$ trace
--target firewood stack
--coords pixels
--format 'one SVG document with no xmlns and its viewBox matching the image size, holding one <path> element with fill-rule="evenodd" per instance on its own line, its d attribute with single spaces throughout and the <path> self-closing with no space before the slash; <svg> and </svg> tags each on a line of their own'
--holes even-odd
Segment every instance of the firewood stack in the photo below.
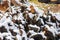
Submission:
<svg viewBox="0 0 60 40">
<path fill-rule="evenodd" d="M 30 3 L 26 4 L 28 3 L 24 4 L 26 3 L 21 3 L 26 5 L 20 6 L 19 5 L 17 6 L 13 4 L 14 5 L 10 5 L 11 11 L 8 11 L 4 12 L 4 15 L 1 11 L 0 14 L 0 40 L 60 40 L 60 14 L 55 14 L 50 10 L 46 10 L 49 12 L 45 12 L 45 10 L 39 9 L 39 8 L 34 5 L 36 4 L 32 5 L 32 2 L 29 6 L 28 4 Z M 6 6 L 8 5 L 2 5 L 6 7 L 4 8 L 8 8 Z M 16 0 L 15 2 L 17 2 Z M 5 3 L 5 2 L 4 1 L 4 3 Z M 58 4 L 58 6 L 59 6 L 59 5 Z M 55 9 L 54 8 L 54 10 L 55 10 Z"/>
</svg>

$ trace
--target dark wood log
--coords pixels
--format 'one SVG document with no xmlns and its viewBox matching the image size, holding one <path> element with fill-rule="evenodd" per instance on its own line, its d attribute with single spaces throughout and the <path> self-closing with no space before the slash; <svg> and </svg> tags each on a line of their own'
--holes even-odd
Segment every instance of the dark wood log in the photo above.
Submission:
<svg viewBox="0 0 60 40">
<path fill-rule="evenodd" d="M 38 0 L 38 2 L 47 3 L 59 4 L 60 4 L 60 0 L 56 0 L 58 1 L 54 0 L 56 1 L 52 0 L 54 1 L 50 0 Z"/>
</svg>

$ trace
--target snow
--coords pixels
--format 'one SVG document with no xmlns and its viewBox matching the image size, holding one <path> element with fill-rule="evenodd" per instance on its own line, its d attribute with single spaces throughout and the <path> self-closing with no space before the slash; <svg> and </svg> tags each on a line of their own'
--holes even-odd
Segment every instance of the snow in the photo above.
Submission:
<svg viewBox="0 0 60 40">
<path fill-rule="evenodd" d="M 15 11 L 14 7 L 15 6 L 11 7 L 13 15 L 15 12 L 16 14 L 16 9 Z"/>
<path fill-rule="evenodd" d="M 17 16 L 16 15 L 13 17 L 16 21 L 17 20 Z"/>
<path fill-rule="evenodd" d="M 19 29 L 14 29 L 13 31 L 19 34 Z"/>
<path fill-rule="evenodd" d="M 53 27 L 48 27 L 50 26 L 46 25 L 45 26 L 49 31 L 53 33 L 54 37 L 56 33 L 57 34 L 56 28 L 55 30 Z"/>
<path fill-rule="evenodd" d="M 22 33 L 22 37 L 25 37 L 25 40 L 27 40 L 27 36 L 26 32 L 22 29 L 20 30 L 24 33 Z"/>
<path fill-rule="evenodd" d="M 60 19 L 60 14 L 56 14 L 55 16 L 59 21 Z"/>
<path fill-rule="evenodd" d="M 30 23 L 27 21 L 28 19 L 25 19 L 23 15 L 24 12 L 21 12 L 21 8 L 20 7 L 22 6 L 11 6 L 10 4 L 11 10 L 11 11 L 3 13 L 0 13 L 0 28 L 3 26 L 4 26 L 7 31 L 8 32 L 6 32 L 1 33 L 0 31 L 0 37 L 2 40 L 3 40 L 5 36 L 7 40 L 15 40 L 12 38 L 16 38 L 18 40 L 22 40 L 22 38 L 25 38 L 25 40 L 28 40 L 26 39 L 31 40 L 36 40 L 30 37 L 32 37 L 32 36 L 40 34 L 38 35 L 42 35 L 43 38 L 47 39 L 47 36 L 45 36 L 45 29 L 44 31 L 42 30 L 44 27 L 48 29 L 47 30 L 51 32 L 53 35 L 53 37 L 55 37 L 60 34 L 60 31 L 59 22 L 58 22 L 55 23 L 51 22 L 50 18 L 51 20 L 51 16 L 49 14 L 48 16 L 44 14 L 44 10 L 37 7 L 38 6 L 33 3 L 29 3 L 28 0 L 27 1 L 23 0 L 27 3 L 24 4 L 19 2 L 21 1 L 17 0 L 14 0 L 19 4 L 23 4 L 23 5 L 28 8 L 25 8 L 28 10 L 24 10 L 28 13 L 26 14 L 30 16 L 28 17 L 32 19 L 31 20 L 33 20 L 33 17 L 36 16 L 37 16 L 36 19 L 36 21 L 40 20 L 43 25 L 41 26 L 37 26 L 37 23 L 33 25 L 32 21 L 31 23 Z M 60 16 L 59 12 L 55 13 L 54 13 L 50 11 L 49 11 L 51 15 L 56 17 L 56 19 L 60 21 Z M 31 14 L 33 13 L 29 12 L 31 10 L 30 7 L 32 4 L 36 12 L 36 14 Z M 39 17 L 43 17 L 42 16 L 46 18 L 47 17 L 49 17 L 49 20 L 45 22 L 48 24 L 46 24 L 44 23 L 44 19 Z M 14 36 L 11 34 L 14 32 L 17 33 L 16 36 Z M 28 29 L 28 33 L 26 30 L 27 27 L 30 28 L 34 28 L 31 30 L 32 29 Z M 15 23 L 11 20 L 17 20 L 17 23 Z M 35 28 L 36 28 L 38 32 L 35 32 L 34 29 Z M 18 23 L 20 19 L 21 23 L 19 25 Z M 32 35 L 29 35 L 29 37 L 26 36 L 30 33 Z M 12 17 L 13 14 L 17 14 L 18 15 L 15 15 Z M 11 33 L 10 30 L 10 28 L 13 32 Z M 49 24 L 53 26 L 51 26 L 47 25 Z M 10 26 L 7 24 L 10 23 Z M 10 0 L 7 1 L 12 2 Z M 2 30 L 0 30 L 1 31 L 4 30 L 3 28 Z M 56 24 L 56 23 L 57 23 L 57 27 Z M 60 38 L 58 39 L 60 40 Z M 18 10 L 18 13 L 17 12 Z M 19 29 L 19 27 L 20 27 L 20 28 Z M 21 35 L 20 36 L 20 34 L 21 34 Z M 48 35 L 48 34 L 47 33 L 47 35 Z M 29 21 L 30 21 L 30 20 L 29 20 Z"/>
<path fill-rule="evenodd" d="M 32 24 L 28 25 L 29 27 L 36 28 L 39 30 L 41 29 L 36 25 L 30 25 Z"/>
<path fill-rule="evenodd" d="M 38 16 L 42 16 L 44 12 L 44 11 L 40 9 L 37 7 L 35 7 L 35 9 L 38 14 Z"/>
<path fill-rule="evenodd" d="M 19 4 L 20 4 L 20 0 L 14 0 Z"/>
<path fill-rule="evenodd" d="M 16 35 L 17 39 L 18 40 L 22 40 L 22 37 L 20 35 Z"/>
<path fill-rule="evenodd" d="M 20 26 L 23 30 L 24 28 L 24 26 L 20 24 Z"/>
<path fill-rule="evenodd" d="M 43 19 L 41 19 L 41 23 L 44 25 Z"/>
<path fill-rule="evenodd" d="M 35 40 L 32 38 L 28 39 L 31 40 Z"/>
<path fill-rule="evenodd" d="M 43 38 L 47 38 L 46 37 L 44 34 L 44 32 L 40 32 L 42 33 L 35 33 L 30 36 L 31 37 L 35 35 L 39 35 L 37 34 L 42 35 Z"/>
<path fill-rule="evenodd" d="M 5 38 L 8 40 L 14 40 L 10 37 L 12 36 L 9 36 Z"/>
<path fill-rule="evenodd" d="M 28 14 L 31 19 L 34 17 L 34 14 L 30 13 Z"/>
<path fill-rule="evenodd" d="M 46 32 L 42 32 L 38 34 L 41 34 L 43 38 L 48 38 L 43 34 Z"/>
<path fill-rule="evenodd" d="M 3 37 L 0 32 L 0 38 L 3 39 Z"/>
<path fill-rule="evenodd" d="M 9 36 L 11 34 L 9 33 L 2 33 L 3 38 L 5 36 Z"/>
<path fill-rule="evenodd" d="M 23 20 L 24 18 L 22 13 L 19 13 L 18 16 L 18 20 Z"/>
<path fill-rule="evenodd" d="M 28 34 L 29 33 L 34 34 L 35 33 L 37 33 L 32 30 L 29 30 Z"/>
</svg>

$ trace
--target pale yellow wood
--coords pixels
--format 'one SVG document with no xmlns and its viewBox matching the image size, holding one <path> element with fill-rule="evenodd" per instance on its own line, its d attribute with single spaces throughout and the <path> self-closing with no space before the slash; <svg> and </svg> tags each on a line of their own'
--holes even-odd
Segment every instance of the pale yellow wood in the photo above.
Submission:
<svg viewBox="0 0 60 40">
<path fill-rule="evenodd" d="M 56 0 L 49 0 L 52 2 L 58 1 Z"/>
</svg>

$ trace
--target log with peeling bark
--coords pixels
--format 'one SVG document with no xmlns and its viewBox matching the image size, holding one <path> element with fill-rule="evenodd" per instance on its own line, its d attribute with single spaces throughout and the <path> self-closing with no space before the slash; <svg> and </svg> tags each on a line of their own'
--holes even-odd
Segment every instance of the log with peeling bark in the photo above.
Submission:
<svg viewBox="0 0 60 40">
<path fill-rule="evenodd" d="M 14 0 L 10 0 L 10 4 L 8 0 L 0 1 L 3 3 L 1 4 L 0 2 L 0 12 L 5 12 L 11 8 L 8 7 L 12 4 L 11 3 L 15 6 L 23 6 L 23 4 L 19 4 Z"/>
<path fill-rule="evenodd" d="M 16 1 L 15 0 L 11 0 L 11 3 L 16 6 L 20 6 L 20 4 L 16 3 Z"/>
</svg>

